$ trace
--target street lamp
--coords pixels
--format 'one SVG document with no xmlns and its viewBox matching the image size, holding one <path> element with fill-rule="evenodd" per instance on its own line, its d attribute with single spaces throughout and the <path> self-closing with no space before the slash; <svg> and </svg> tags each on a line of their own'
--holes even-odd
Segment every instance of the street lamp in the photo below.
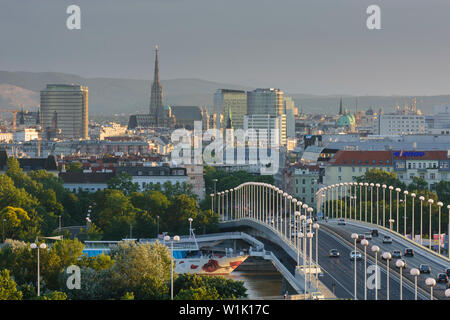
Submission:
<svg viewBox="0 0 450 320">
<path fill-rule="evenodd" d="M 370 222 L 372 225 L 373 221 L 373 187 L 376 185 L 373 183 L 368 184 L 370 185 L 371 192 L 370 203 L 371 204 L 370 208 L 371 216 Z"/>
<path fill-rule="evenodd" d="M 211 211 L 214 211 L 214 194 L 210 194 L 211 200 Z"/>
<path fill-rule="evenodd" d="M 446 289 L 444 293 L 447 298 L 450 298 L 450 289 Z"/>
<path fill-rule="evenodd" d="M 191 236 L 192 229 L 192 225 L 193 219 L 192 218 L 188 218 L 189 224 L 189 235 Z"/>
<path fill-rule="evenodd" d="M 395 220 L 393 219 L 389 219 L 390 229 L 392 230 L 393 229 L 393 225 L 395 222 Z"/>
<path fill-rule="evenodd" d="M 171 300 L 173 300 L 173 265 L 174 261 L 173 252 L 173 242 L 176 241 L 176 242 L 180 241 L 180 237 L 176 235 L 171 240 L 171 237 L 167 235 L 164 237 L 164 241 L 166 242 L 171 241 Z"/>
<path fill-rule="evenodd" d="M 365 191 L 365 221 L 367 224 L 367 213 L 368 215 L 367 208 L 367 187 L 370 185 L 367 183 L 368 182 L 364 183 Z"/>
<path fill-rule="evenodd" d="M 386 260 L 387 276 L 387 300 L 389 300 L 389 274 L 390 266 L 389 266 L 392 255 L 388 252 L 384 252 L 382 256 Z"/>
<path fill-rule="evenodd" d="M 385 227 L 385 203 L 386 205 L 385 200 L 385 193 L 387 186 L 388 185 L 384 184 L 382 185 L 383 191 L 383 211 L 382 209 L 383 213 L 383 227 Z"/>
<path fill-rule="evenodd" d="M 396 188 L 395 190 L 397 194 L 397 206 L 396 215 L 397 213 L 396 222 L 396 231 L 398 234 L 399 230 L 399 193 L 401 190 L 400 188 Z"/>
<path fill-rule="evenodd" d="M 412 223 L 411 238 L 414 242 L 415 234 L 414 234 L 415 232 L 414 224 L 415 220 L 415 207 L 414 200 L 416 196 L 416 194 L 415 193 L 411 193 L 410 195 L 412 199 Z"/>
<path fill-rule="evenodd" d="M 439 208 L 438 217 L 438 253 L 440 256 L 441 252 L 441 208 L 443 205 L 443 203 L 441 202 L 437 202 L 438 210 Z M 449 236 L 450 238 L 450 235 Z M 449 249 L 450 251 L 450 248 Z"/>
<path fill-rule="evenodd" d="M 406 219 L 407 203 L 407 198 L 408 192 L 406 189 L 404 192 L 404 235 L 406 238 Z"/>
<path fill-rule="evenodd" d="M 358 234 L 356 233 L 352 233 L 351 236 L 352 239 L 354 239 L 354 297 L 356 301 L 357 299 L 357 266 L 356 259 L 357 261 L 356 255 L 357 247 L 356 242 L 357 244 Z"/>
<path fill-rule="evenodd" d="M 415 300 L 417 300 L 417 278 L 420 274 L 420 272 L 417 268 L 413 268 L 410 270 L 410 274 L 414 277 L 415 281 Z"/>
<path fill-rule="evenodd" d="M 389 220 L 392 220 L 392 191 L 394 188 L 393 186 L 389 186 L 389 191 L 390 205 L 390 209 L 389 207 L 390 213 Z M 392 226 L 390 226 L 391 232 L 392 230 Z"/>
<path fill-rule="evenodd" d="M 420 206 L 420 245 L 423 245 L 423 235 L 422 237 L 423 231 L 423 201 L 425 200 L 424 196 L 420 196 L 419 199 L 421 203 Z"/>
<path fill-rule="evenodd" d="M 429 206 L 429 248 L 431 251 L 431 246 L 432 232 L 431 221 L 432 209 L 432 205 L 434 202 L 433 198 L 428 200 Z"/>
<path fill-rule="evenodd" d="M 430 287 L 430 300 L 433 300 L 433 289 L 436 284 L 436 280 L 435 279 L 431 277 L 426 279 L 425 284 Z"/>
<path fill-rule="evenodd" d="M 403 300 L 402 291 L 403 287 L 402 282 L 402 272 L 403 268 L 405 265 L 404 261 L 403 261 L 400 259 L 399 258 L 396 262 L 396 266 L 400 269 L 400 300 Z"/>
<path fill-rule="evenodd" d="M 375 291 L 375 300 L 378 300 L 378 291 L 379 287 L 378 286 L 379 282 L 378 275 L 379 274 L 378 269 L 378 253 L 380 250 L 380 248 L 378 246 L 374 245 L 371 247 L 371 251 L 375 253 L 375 284 L 376 282 Z"/>
<path fill-rule="evenodd" d="M 308 237 L 309 239 L 309 252 L 308 261 L 308 265 L 309 273 L 308 271 L 309 277 L 309 287 L 311 292 L 312 286 L 311 268 L 312 266 L 312 242 L 313 234 L 311 231 L 306 234 L 307 239 Z M 311 223 L 309 223 L 310 225 L 311 226 Z M 310 220 L 309 218 L 308 220 Z M 309 228 L 311 229 L 311 227 Z"/>
<path fill-rule="evenodd" d="M 361 244 L 364 248 L 364 285 L 365 289 L 364 294 L 364 299 L 367 300 L 367 258 L 366 249 L 369 243 L 368 240 L 364 239 L 362 239 L 361 242 Z"/>
<path fill-rule="evenodd" d="M 37 243 L 37 238 L 35 243 L 31 243 L 30 246 L 31 249 L 37 249 L 37 296 L 40 296 L 40 250 L 38 249 L 46 249 L 47 247 L 47 246 L 44 242 L 39 245 Z"/>
<path fill-rule="evenodd" d="M 320 225 L 318 223 L 314 223 L 313 226 L 314 230 L 315 228 L 316 240 L 316 274 L 316 286 L 318 289 L 318 274 L 317 269 L 319 264 L 318 263 L 318 245 L 319 231 Z"/>
</svg>

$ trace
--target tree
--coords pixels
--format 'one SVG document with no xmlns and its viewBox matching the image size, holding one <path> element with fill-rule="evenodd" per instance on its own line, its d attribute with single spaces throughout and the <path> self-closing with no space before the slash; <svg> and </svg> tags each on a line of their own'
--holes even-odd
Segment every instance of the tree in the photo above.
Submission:
<svg viewBox="0 0 450 320">
<path fill-rule="evenodd" d="M 193 218 L 195 220 L 198 214 L 199 210 L 196 201 L 192 198 L 186 195 L 180 195 L 174 197 L 164 215 L 161 220 L 164 230 L 174 233 L 181 234 L 186 234 L 188 231 L 189 222 L 188 221 L 189 218 Z"/>
<path fill-rule="evenodd" d="M 113 281 L 114 291 L 123 296 L 126 292 L 133 291 L 136 299 L 160 299 L 168 293 L 167 283 L 170 279 L 170 273 L 171 259 L 169 249 L 164 245 L 158 242 L 151 244 L 136 244 L 129 242 L 121 242 L 115 250 L 113 250 L 112 255 L 115 262 L 111 269 Z"/>
<path fill-rule="evenodd" d="M 218 300 L 220 297 L 216 289 L 215 288 L 207 287 L 198 287 L 200 288 L 195 288 L 181 289 L 178 293 L 174 298 L 176 300 Z"/>
<path fill-rule="evenodd" d="M 129 195 L 133 192 L 138 192 L 140 188 L 138 183 L 133 183 L 132 180 L 132 176 L 125 172 L 121 172 L 123 173 L 117 174 L 115 176 L 108 180 L 107 185 L 109 189 L 121 190 L 125 195 Z"/>
<path fill-rule="evenodd" d="M 81 163 L 79 162 L 71 162 L 66 165 L 66 171 L 69 172 L 73 173 L 74 172 L 83 172 L 83 168 Z"/>
<path fill-rule="evenodd" d="M 408 185 L 408 190 L 423 190 L 428 189 L 428 183 L 422 178 L 418 177 L 414 177 L 411 184 Z"/>
<path fill-rule="evenodd" d="M 14 280 L 10 278 L 10 275 L 9 270 L 0 270 L 0 300 L 21 300 L 22 298 L 22 292 L 17 290 L 16 284 Z"/>
<path fill-rule="evenodd" d="M 0 211 L 0 221 L 4 222 L 5 238 L 16 238 L 21 239 L 25 238 L 30 235 L 30 231 L 33 232 L 32 224 L 30 222 L 30 218 L 25 210 L 18 208 L 8 206 Z"/>
<path fill-rule="evenodd" d="M 436 192 L 438 196 L 439 200 L 447 204 L 450 204 L 450 181 L 446 181 L 442 180 L 436 186 Z"/>
</svg>

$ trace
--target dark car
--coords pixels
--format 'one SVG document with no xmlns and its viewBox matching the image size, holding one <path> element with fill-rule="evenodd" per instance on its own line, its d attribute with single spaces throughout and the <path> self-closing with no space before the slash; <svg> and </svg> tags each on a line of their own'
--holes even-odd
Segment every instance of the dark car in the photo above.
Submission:
<svg viewBox="0 0 450 320">
<path fill-rule="evenodd" d="M 413 257 L 414 255 L 414 250 L 411 248 L 406 248 L 404 251 L 404 256 L 408 256 Z"/>
<path fill-rule="evenodd" d="M 371 229 L 371 233 L 373 237 L 378 237 L 379 235 L 379 233 L 377 229 L 373 229 L 372 231 Z"/>
<path fill-rule="evenodd" d="M 421 274 L 430 274 L 431 270 L 430 266 L 425 264 L 422 264 L 419 266 L 419 270 Z"/>
<path fill-rule="evenodd" d="M 450 268 L 446 268 L 448 269 L 445 269 L 445 272 L 449 278 L 450 276 Z"/>
<path fill-rule="evenodd" d="M 329 257 L 339 257 L 340 255 L 339 251 L 336 249 L 331 249 L 329 252 Z"/>
<path fill-rule="evenodd" d="M 392 253 L 392 258 L 397 259 L 401 259 L 402 255 L 400 250 L 394 250 Z"/>
<path fill-rule="evenodd" d="M 384 236 L 382 242 L 385 244 L 390 243 L 388 244 L 392 244 L 392 238 L 389 236 Z"/>
<path fill-rule="evenodd" d="M 439 273 L 437 276 L 436 281 L 439 283 L 448 283 L 448 276 L 444 273 Z"/>
</svg>

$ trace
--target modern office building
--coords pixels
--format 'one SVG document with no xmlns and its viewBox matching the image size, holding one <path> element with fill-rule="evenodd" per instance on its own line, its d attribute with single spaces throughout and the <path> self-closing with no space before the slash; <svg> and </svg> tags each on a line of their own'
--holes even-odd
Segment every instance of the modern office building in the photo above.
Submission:
<svg viewBox="0 0 450 320">
<path fill-rule="evenodd" d="M 219 118 L 226 119 L 230 113 L 232 123 L 234 129 L 243 129 L 244 123 L 244 117 L 247 113 L 247 93 L 241 90 L 223 89 L 218 89 L 214 95 L 214 106 L 215 114 L 219 114 L 222 116 L 216 118 L 218 122 Z M 216 127 L 223 127 L 218 123 L 216 123 Z"/>
<path fill-rule="evenodd" d="M 374 121 L 374 133 L 380 135 L 399 135 L 420 134 L 424 134 L 426 130 L 425 125 L 425 116 L 418 114 L 383 114 L 378 117 L 378 121 Z"/>
<path fill-rule="evenodd" d="M 261 141 L 262 137 L 261 135 L 264 131 L 267 135 L 264 137 L 265 141 L 268 141 L 271 145 L 276 144 L 284 146 L 286 145 L 286 115 L 282 114 L 277 116 L 268 114 L 255 114 L 251 115 L 244 116 L 244 130 L 255 129 L 258 136 L 249 136 L 254 141 Z"/>
<path fill-rule="evenodd" d="M 276 116 L 280 115 L 285 114 L 284 98 L 283 93 L 280 89 L 268 88 L 263 89 L 259 88 L 252 91 L 247 92 L 247 115 L 262 114 L 268 114 L 272 116 Z"/>
<path fill-rule="evenodd" d="M 450 134 L 450 105 L 438 105 L 434 107 L 434 114 L 431 116 L 427 116 L 425 120 L 427 125 L 427 132 L 431 134 L 448 135 Z"/>
<path fill-rule="evenodd" d="M 294 100 L 290 97 L 284 97 L 284 105 L 286 116 L 286 134 L 288 138 L 295 138 L 295 116 L 297 113 L 297 109 L 295 106 Z"/>
<path fill-rule="evenodd" d="M 49 136 L 58 136 L 65 139 L 88 139 L 88 87 L 71 84 L 48 84 L 46 89 L 41 91 L 40 96 L 40 112 L 42 129 Z"/>
</svg>

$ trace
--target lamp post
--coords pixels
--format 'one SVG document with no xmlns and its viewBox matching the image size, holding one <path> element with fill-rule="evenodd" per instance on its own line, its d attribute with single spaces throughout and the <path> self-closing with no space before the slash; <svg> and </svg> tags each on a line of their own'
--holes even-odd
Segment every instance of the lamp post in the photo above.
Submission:
<svg viewBox="0 0 450 320">
<path fill-rule="evenodd" d="M 439 210 L 438 213 L 438 253 L 440 256 L 441 252 L 441 208 L 443 205 L 443 203 L 441 202 L 437 202 L 438 210 Z M 449 236 L 450 238 L 450 235 Z"/>
<path fill-rule="evenodd" d="M 30 246 L 31 249 L 37 249 L 37 296 L 40 296 L 40 249 L 46 249 L 47 247 L 47 245 L 45 243 L 37 244 L 38 239 L 36 237 L 36 241 L 35 243 L 31 243 Z"/>
<path fill-rule="evenodd" d="M 400 300 L 403 300 L 402 289 L 403 289 L 402 276 L 402 272 L 403 268 L 405 265 L 404 261 L 403 261 L 400 259 L 399 258 L 396 262 L 396 266 L 400 269 Z"/>
<path fill-rule="evenodd" d="M 364 239 L 362 239 L 361 242 L 361 244 L 364 248 L 364 289 L 365 287 L 364 294 L 364 299 L 367 300 L 367 255 L 366 250 L 369 243 L 368 240 Z"/>
<path fill-rule="evenodd" d="M 415 220 L 415 207 L 414 200 L 416 196 L 416 194 L 415 193 L 411 193 L 410 196 L 411 196 L 412 206 L 412 223 L 411 238 L 414 242 L 415 234 L 415 224 L 414 226 Z"/>
<path fill-rule="evenodd" d="M 426 279 L 425 284 L 430 287 L 430 300 L 433 300 L 433 289 L 436 284 L 436 280 L 435 279 L 431 277 Z"/>
<path fill-rule="evenodd" d="M 356 242 L 357 244 L 358 234 L 356 233 L 352 233 L 351 238 L 354 239 L 354 297 L 356 301 L 357 299 L 357 272 L 356 253 L 357 247 Z"/>
<path fill-rule="evenodd" d="M 311 293 L 312 285 L 311 269 L 312 265 L 312 242 L 313 234 L 310 230 L 306 235 L 307 238 L 309 238 L 309 250 L 308 261 L 308 265 L 309 273 L 308 271 L 309 277 L 309 285 L 310 291 Z M 309 221 L 310 228 L 311 230 L 312 221 Z M 309 218 L 308 220 L 310 220 Z"/>
<path fill-rule="evenodd" d="M 396 215 L 397 213 L 396 222 L 396 232 L 399 233 L 399 193 L 401 190 L 400 188 L 396 188 L 395 190 L 397 194 L 397 206 Z"/>
<path fill-rule="evenodd" d="M 378 268 L 378 253 L 380 250 L 380 248 L 378 246 L 374 245 L 371 247 L 371 251 L 375 253 L 375 284 L 376 282 L 375 289 L 375 300 L 378 300 L 378 291 L 379 287 L 378 286 L 379 282 L 378 275 L 379 275 Z"/>
<path fill-rule="evenodd" d="M 360 206 L 359 210 L 360 214 L 360 221 L 362 221 L 362 186 L 365 184 L 361 182 L 359 184 L 360 188 L 359 189 L 360 192 L 359 193 L 359 200 Z"/>
<path fill-rule="evenodd" d="M 211 211 L 214 211 L 214 194 L 210 194 L 211 200 Z"/>
<path fill-rule="evenodd" d="M 299 211 L 296 211 L 297 199 L 293 198 L 295 199 L 292 199 L 293 206 L 294 208 L 294 227 L 296 227 L 295 222 L 296 220 L 295 213 Z M 292 237 L 293 239 L 292 235 L 293 233 L 291 227 L 291 225 L 292 221 L 291 223 L 292 216 L 290 219 L 290 243 L 292 243 Z"/>
<path fill-rule="evenodd" d="M 446 289 L 444 293 L 447 298 L 450 298 L 450 288 L 448 289 Z"/>
<path fill-rule="evenodd" d="M 378 183 L 374 186 L 376 186 L 376 216 L 377 218 L 376 223 L 378 226 L 380 222 L 379 219 L 379 190 L 380 184 Z"/>
<path fill-rule="evenodd" d="M 164 241 L 166 242 L 171 241 L 171 300 L 173 300 L 173 265 L 174 261 L 173 252 L 173 243 L 174 241 L 178 242 L 180 240 L 180 236 L 175 235 L 172 240 L 171 237 L 167 235 L 164 237 Z"/>
<path fill-rule="evenodd" d="M 367 224 L 367 214 L 368 216 L 367 207 L 367 188 L 369 184 L 366 182 L 365 184 L 364 182 L 365 192 L 365 221 Z"/>
<path fill-rule="evenodd" d="M 431 250 L 432 231 L 431 222 L 432 209 L 432 205 L 434 202 L 433 198 L 428 200 L 429 206 L 429 249 Z"/>
<path fill-rule="evenodd" d="M 407 204 L 407 198 L 408 192 L 406 189 L 404 192 L 404 235 L 406 238 L 406 220 Z"/>
<path fill-rule="evenodd" d="M 392 219 L 392 191 L 394 188 L 393 186 L 389 186 L 389 190 L 390 206 L 389 211 L 390 209 L 389 217 L 389 221 L 393 220 Z M 392 231 L 392 226 L 390 226 L 390 230 Z"/>
<path fill-rule="evenodd" d="M 189 224 L 189 234 L 191 237 L 192 230 L 193 232 L 192 226 L 193 218 L 188 218 Z"/>
<path fill-rule="evenodd" d="M 392 230 L 393 229 L 393 225 L 395 222 L 395 220 L 393 219 L 389 219 L 390 229 Z"/>
<path fill-rule="evenodd" d="M 389 272 L 390 268 L 389 264 L 392 257 L 392 255 L 388 252 L 384 252 L 382 256 L 386 260 L 387 276 L 387 300 L 389 300 Z"/>
<path fill-rule="evenodd" d="M 295 211 L 294 214 L 295 232 L 296 237 L 295 238 L 295 243 L 297 250 L 297 268 L 299 265 L 299 241 L 298 243 L 300 231 L 299 224 L 299 218 L 301 214 L 299 211 Z"/>
<path fill-rule="evenodd" d="M 225 190 L 225 199 L 226 197 L 225 204 L 225 211 L 223 217 L 223 221 L 225 221 L 229 214 L 229 190 Z"/>
<path fill-rule="evenodd" d="M 315 259 L 316 265 L 316 273 L 315 271 L 316 277 L 316 286 L 318 289 L 318 274 L 317 270 L 318 266 L 318 247 L 319 231 L 320 225 L 318 223 L 314 223 L 313 226 L 314 230 L 315 228 L 316 240 L 316 261 Z"/>
<path fill-rule="evenodd" d="M 370 208 L 371 216 L 370 222 L 372 225 L 373 221 L 373 191 L 374 183 L 370 183 L 369 185 L 370 185 L 371 194 L 370 199 L 370 204 L 371 204 Z"/>
<path fill-rule="evenodd" d="M 386 222 L 385 215 L 385 203 L 386 205 L 385 198 L 385 193 L 387 186 L 388 185 L 384 184 L 382 185 L 383 191 L 383 208 L 382 212 L 383 216 L 383 227 L 385 227 L 385 220 Z"/>
<path fill-rule="evenodd" d="M 420 203 L 420 245 L 423 245 L 423 201 L 426 199 L 422 196 L 419 197 Z"/>
<path fill-rule="evenodd" d="M 410 270 L 410 274 L 414 277 L 415 283 L 415 300 L 417 300 L 417 278 L 420 274 L 420 272 L 417 268 L 413 268 Z"/>
</svg>

